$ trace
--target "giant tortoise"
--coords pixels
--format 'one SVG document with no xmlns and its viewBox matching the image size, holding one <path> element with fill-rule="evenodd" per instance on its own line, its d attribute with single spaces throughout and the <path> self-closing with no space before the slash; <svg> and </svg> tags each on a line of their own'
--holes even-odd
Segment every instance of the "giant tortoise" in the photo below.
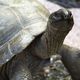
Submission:
<svg viewBox="0 0 80 80">
<path fill-rule="evenodd" d="M 56 55 L 58 52 L 63 43 L 64 40 L 69 31 L 71 30 L 74 23 L 72 15 L 70 11 L 65 9 L 61 9 L 51 14 L 48 11 L 45 7 L 36 0 L 0 0 L 0 80 L 42 80 L 39 76 L 40 76 L 44 73 L 41 72 L 41 67 L 39 66 L 43 63 L 44 65 L 47 59 L 48 61 L 52 55 Z M 44 78 L 44 76 L 43 75 L 43 80 L 46 80 Z M 38 76 L 36 76 L 37 74 Z"/>
</svg>

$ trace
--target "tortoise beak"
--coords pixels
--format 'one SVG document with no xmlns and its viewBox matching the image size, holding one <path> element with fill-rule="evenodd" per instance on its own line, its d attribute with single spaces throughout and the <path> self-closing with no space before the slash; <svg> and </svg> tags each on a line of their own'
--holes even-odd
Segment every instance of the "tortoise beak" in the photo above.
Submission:
<svg viewBox="0 0 80 80">
<path fill-rule="evenodd" d="M 73 18 L 72 14 L 69 10 L 65 9 L 61 9 L 55 12 L 50 15 L 49 19 L 53 21 L 58 21 L 65 20 Z"/>
<path fill-rule="evenodd" d="M 71 11 L 70 11 L 66 9 L 61 9 L 53 13 L 49 16 L 49 22 L 52 26 L 60 29 L 60 28 L 65 29 L 63 28 L 71 29 L 74 23 L 73 18 Z M 54 26 L 55 25 L 57 26 Z"/>
</svg>

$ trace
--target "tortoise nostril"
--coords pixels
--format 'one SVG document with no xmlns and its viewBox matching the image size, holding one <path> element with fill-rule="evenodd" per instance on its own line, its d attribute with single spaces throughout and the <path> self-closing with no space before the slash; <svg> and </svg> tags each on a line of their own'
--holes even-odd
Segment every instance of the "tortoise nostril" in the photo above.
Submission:
<svg viewBox="0 0 80 80">
<path fill-rule="evenodd" d="M 63 14 L 63 19 L 66 19 L 64 20 L 69 19 L 72 17 L 72 13 L 69 11 L 68 10 L 68 14 L 63 13 L 65 14 Z"/>
</svg>

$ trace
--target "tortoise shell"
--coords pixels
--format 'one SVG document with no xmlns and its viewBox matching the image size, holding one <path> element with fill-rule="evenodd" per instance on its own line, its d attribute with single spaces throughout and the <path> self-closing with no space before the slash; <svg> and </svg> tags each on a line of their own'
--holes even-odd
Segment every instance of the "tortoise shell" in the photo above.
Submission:
<svg viewBox="0 0 80 80">
<path fill-rule="evenodd" d="M 0 64 L 3 64 L 10 60 L 14 55 L 19 53 L 24 49 L 34 40 L 36 36 L 44 32 L 46 28 L 47 21 L 49 16 L 49 13 L 47 9 L 41 4 L 36 0 L 2 0 L 2 1 L 0 0 Z"/>
</svg>

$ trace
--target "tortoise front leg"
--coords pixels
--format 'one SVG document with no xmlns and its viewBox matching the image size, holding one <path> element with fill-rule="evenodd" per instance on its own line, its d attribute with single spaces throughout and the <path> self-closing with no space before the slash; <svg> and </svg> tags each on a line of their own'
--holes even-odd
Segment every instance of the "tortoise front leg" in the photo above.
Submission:
<svg viewBox="0 0 80 80">
<path fill-rule="evenodd" d="M 32 77 L 32 76 L 28 68 L 27 69 L 27 65 L 26 67 L 22 65 L 18 66 L 16 66 L 15 69 L 14 73 L 12 74 L 12 78 L 11 76 L 9 80 L 33 80 Z"/>
<path fill-rule="evenodd" d="M 62 57 L 62 61 L 67 69 L 68 69 L 69 72 L 72 77 L 73 80 L 80 80 L 80 50 L 72 47 L 66 46 L 68 45 L 63 45 L 59 52 L 59 53 Z"/>
<path fill-rule="evenodd" d="M 30 56 L 26 55 L 28 56 L 25 56 L 25 50 L 23 51 L 18 55 L 15 55 L 11 60 L 2 66 L 2 71 L 4 72 L 3 76 L 6 78 L 2 80 L 34 80 L 32 78 L 31 72 L 29 68 L 30 67 L 32 66 L 29 66 L 30 62 L 29 59 L 30 57 L 31 60 Z M 6 73 L 7 76 L 5 76 Z M 29 58 L 28 58 L 25 57 L 29 57 Z M 4 68 L 4 69 L 3 70 L 3 68 Z M 1 73 L 2 75 L 2 72 Z M 9 79 L 7 79 L 7 78 L 8 78 Z"/>
<path fill-rule="evenodd" d="M 57 53 L 58 49 L 59 50 L 63 43 L 64 39 L 69 32 L 72 28 L 73 24 L 74 24 L 72 15 L 70 11 L 63 9 L 61 9 L 53 13 L 49 16 L 49 21 L 48 19 L 47 27 L 46 31 L 35 40 L 34 41 L 31 45 L 30 47 L 30 51 L 32 51 L 32 54 L 36 55 L 36 53 L 38 57 L 39 55 L 39 57 L 44 59 L 48 58 L 52 55 L 56 53 Z M 32 45 L 32 50 L 31 48 Z"/>
</svg>

